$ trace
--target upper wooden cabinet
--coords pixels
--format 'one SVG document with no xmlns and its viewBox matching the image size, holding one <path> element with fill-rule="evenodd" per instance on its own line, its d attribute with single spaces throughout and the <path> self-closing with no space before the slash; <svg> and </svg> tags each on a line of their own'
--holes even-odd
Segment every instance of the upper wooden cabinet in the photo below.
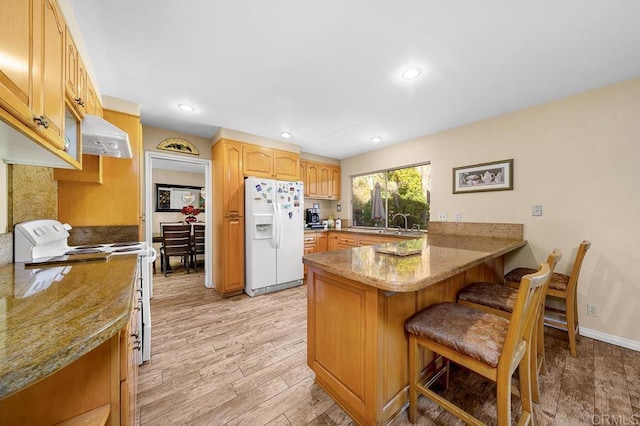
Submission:
<svg viewBox="0 0 640 426">
<path fill-rule="evenodd" d="M 243 167 L 242 171 L 245 176 L 253 176 L 273 179 L 286 180 L 297 180 L 299 173 L 299 157 L 297 153 L 262 147 L 254 145 L 244 144 L 242 149 L 243 155 Z"/>
<path fill-rule="evenodd" d="M 34 71 L 34 119 L 37 125 L 37 129 L 57 148 L 64 149 L 64 123 L 65 117 L 64 94 L 64 63 L 65 23 L 57 4 L 52 0 L 38 0 L 34 11 L 34 57 L 34 63 L 37 71 Z M 40 49 L 36 49 L 36 44 L 40 44 Z"/>
<path fill-rule="evenodd" d="M 32 10 L 35 1 L 21 0 L 2 0 L 2 6 L 0 10 L 0 44 L 2 51 L 3 59 L 0 63 L 0 105 L 25 124 L 34 128 L 32 108 L 33 108 L 33 65 L 34 55 L 32 55 L 32 28 L 34 24 Z"/>
<path fill-rule="evenodd" d="M 68 30 L 56 0 L 3 0 L 0 9 L 0 119 L 42 147 L 48 153 L 33 161 L 31 147 L 20 148 L 17 144 L 27 142 L 0 141 L 5 144 L 16 144 L 11 150 L 11 160 L 16 163 L 50 165 L 58 166 L 63 163 L 46 157 L 52 154 L 75 168 L 81 168 L 80 144 L 76 144 L 72 136 L 78 133 L 80 121 L 87 111 L 88 102 L 96 115 L 101 115 L 101 107 L 94 88 L 89 80 L 84 63 Z"/>
<path fill-rule="evenodd" d="M 243 158 L 243 149 L 240 144 L 227 142 L 222 142 L 222 149 L 223 163 L 225 166 L 223 188 L 223 217 L 240 216 L 244 216 L 244 178 L 242 170 Z"/>
<path fill-rule="evenodd" d="M 328 199 L 339 200 L 341 195 L 341 170 L 340 166 L 316 162 L 306 161 L 304 164 L 304 173 L 305 191 L 305 197 L 319 199 Z"/>
<path fill-rule="evenodd" d="M 82 116 L 86 115 L 88 102 L 87 96 L 88 84 L 87 72 L 83 62 L 79 55 L 76 45 L 69 31 L 67 29 L 65 40 L 65 92 L 68 100 L 80 114 Z"/>
</svg>

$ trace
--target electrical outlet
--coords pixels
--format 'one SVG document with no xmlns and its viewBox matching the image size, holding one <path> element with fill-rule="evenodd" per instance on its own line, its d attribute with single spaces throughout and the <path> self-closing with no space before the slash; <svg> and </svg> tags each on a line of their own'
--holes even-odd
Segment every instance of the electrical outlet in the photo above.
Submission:
<svg viewBox="0 0 640 426">
<path fill-rule="evenodd" d="M 541 205 L 533 205 L 532 208 L 532 216 L 542 216 L 543 206 Z"/>
<path fill-rule="evenodd" d="M 461 212 L 456 212 L 454 213 L 455 221 L 460 222 L 462 219 Z"/>
<path fill-rule="evenodd" d="M 591 316 L 598 317 L 599 313 L 598 305 L 592 304 L 587 304 L 587 315 Z"/>
<path fill-rule="evenodd" d="M 439 213 L 438 218 L 441 221 L 446 221 L 447 219 L 447 214 L 445 213 Z"/>
</svg>

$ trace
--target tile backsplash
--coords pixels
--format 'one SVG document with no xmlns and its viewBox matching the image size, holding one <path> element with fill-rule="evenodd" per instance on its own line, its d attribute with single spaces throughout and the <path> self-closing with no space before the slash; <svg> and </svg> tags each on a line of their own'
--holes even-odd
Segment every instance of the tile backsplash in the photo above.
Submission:
<svg viewBox="0 0 640 426">
<path fill-rule="evenodd" d="M 0 234 L 0 265 L 8 264 L 13 262 L 13 233 L 6 233 L 4 234 Z"/>
</svg>

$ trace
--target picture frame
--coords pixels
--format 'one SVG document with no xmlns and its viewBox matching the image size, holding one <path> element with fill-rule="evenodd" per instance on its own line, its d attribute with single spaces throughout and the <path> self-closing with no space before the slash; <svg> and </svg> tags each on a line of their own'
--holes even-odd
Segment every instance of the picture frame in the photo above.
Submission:
<svg viewBox="0 0 640 426">
<path fill-rule="evenodd" d="M 476 192 L 481 192 L 513 190 L 513 159 L 504 160 L 457 167 L 453 168 L 453 194 Z"/>
<path fill-rule="evenodd" d="M 181 212 L 182 207 L 192 204 L 195 208 L 199 208 L 203 213 L 205 208 L 204 199 L 202 192 L 203 188 L 194 186 L 156 183 L 155 185 L 156 189 L 155 193 L 156 199 L 156 212 Z"/>
</svg>

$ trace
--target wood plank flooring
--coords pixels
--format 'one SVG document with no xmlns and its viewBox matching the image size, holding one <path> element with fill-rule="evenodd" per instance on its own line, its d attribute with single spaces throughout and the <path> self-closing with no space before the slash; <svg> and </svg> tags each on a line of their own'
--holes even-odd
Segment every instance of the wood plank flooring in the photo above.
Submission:
<svg viewBox="0 0 640 426">
<path fill-rule="evenodd" d="M 252 298 L 245 295 L 223 300 L 213 289 L 205 289 L 203 272 L 187 274 L 178 269 L 172 276 L 154 275 L 154 296 L 151 303 L 152 317 L 152 360 L 139 368 L 137 419 L 139 425 L 259 425 L 280 426 L 311 425 L 351 425 L 353 421 L 314 381 L 314 374 L 306 365 L 306 286 Z M 541 377 L 541 404 L 533 404 L 536 424 L 547 425 L 612 424 L 640 424 L 640 353 L 582 337 L 578 346 L 579 358 L 572 358 L 562 334 L 551 331 L 546 335 L 547 373 Z M 451 386 L 442 394 L 489 424 L 495 424 L 495 386 L 478 376 L 457 368 L 452 370 Z M 422 396 L 419 400 L 418 425 L 459 425 L 464 424 Z M 410 425 L 405 411 L 390 423 L 395 426 Z M 513 414 L 520 415 L 519 398 L 513 397 Z"/>
</svg>

